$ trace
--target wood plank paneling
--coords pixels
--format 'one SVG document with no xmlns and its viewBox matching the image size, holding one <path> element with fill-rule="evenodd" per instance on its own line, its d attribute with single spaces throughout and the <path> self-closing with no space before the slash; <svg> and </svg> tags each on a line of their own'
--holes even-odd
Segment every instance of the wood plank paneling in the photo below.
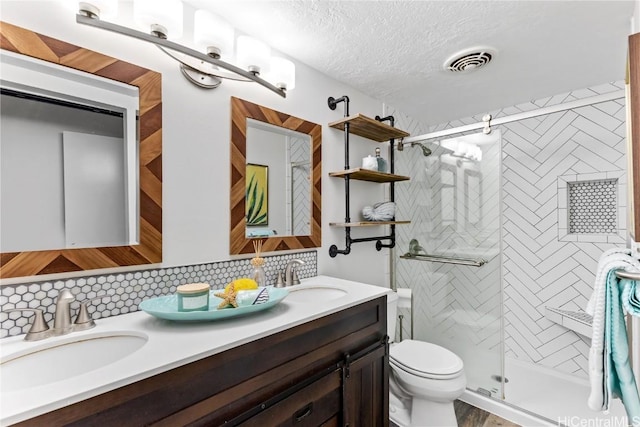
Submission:
<svg viewBox="0 0 640 427">
<path fill-rule="evenodd" d="M 0 48 L 105 77 L 139 87 L 140 163 L 140 244 L 136 245 L 104 248 L 70 249 L 0 254 L 0 278 L 7 278 L 134 265 L 158 263 L 162 262 L 162 98 L 160 73 L 86 49 L 0 21 Z"/>
</svg>

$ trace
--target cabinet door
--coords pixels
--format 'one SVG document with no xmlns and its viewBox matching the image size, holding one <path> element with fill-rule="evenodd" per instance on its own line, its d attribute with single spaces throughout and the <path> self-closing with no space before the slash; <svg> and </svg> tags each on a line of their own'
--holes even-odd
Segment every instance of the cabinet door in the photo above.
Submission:
<svg viewBox="0 0 640 427">
<path fill-rule="evenodd" d="M 343 398 L 343 425 L 351 427 L 373 427 L 382 426 L 387 427 L 389 423 L 389 402 L 388 379 L 389 372 L 387 344 L 381 343 L 371 351 L 353 360 L 348 360 L 344 369 Z"/>
<path fill-rule="evenodd" d="M 286 426 L 304 427 L 309 426 L 338 426 L 341 409 L 341 385 L 342 369 L 338 368 L 307 386 L 287 396 L 239 425 L 245 427 Z"/>
</svg>

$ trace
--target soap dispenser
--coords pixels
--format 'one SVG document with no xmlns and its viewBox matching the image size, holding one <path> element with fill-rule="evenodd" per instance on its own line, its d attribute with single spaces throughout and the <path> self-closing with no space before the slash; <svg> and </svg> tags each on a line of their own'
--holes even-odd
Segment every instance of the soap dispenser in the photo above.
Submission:
<svg viewBox="0 0 640 427">
<path fill-rule="evenodd" d="M 381 156 L 381 152 L 380 148 L 376 148 L 375 150 L 375 154 L 377 162 L 377 170 L 380 172 L 386 172 L 387 170 L 387 161 L 383 158 Z"/>
</svg>

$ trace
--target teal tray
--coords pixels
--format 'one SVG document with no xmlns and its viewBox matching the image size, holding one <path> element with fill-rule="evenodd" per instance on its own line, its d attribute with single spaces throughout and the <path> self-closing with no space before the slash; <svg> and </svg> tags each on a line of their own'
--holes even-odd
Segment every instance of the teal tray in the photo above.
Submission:
<svg viewBox="0 0 640 427">
<path fill-rule="evenodd" d="M 262 311 L 266 310 L 278 304 L 288 295 L 289 291 L 285 288 L 279 288 L 269 287 L 270 300 L 265 303 L 234 308 L 216 309 L 222 300 L 213 294 L 223 290 L 213 290 L 210 292 L 209 309 L 206 311 L 198 311 L 182 312 L 178 311 L 178 299 L 176 294 L 154 298 L 143 301 L 139 304 L 139 309 L 153 316 L 164 319 L 176 321 L 211 321 L 240 316 Z"/>
</svg>

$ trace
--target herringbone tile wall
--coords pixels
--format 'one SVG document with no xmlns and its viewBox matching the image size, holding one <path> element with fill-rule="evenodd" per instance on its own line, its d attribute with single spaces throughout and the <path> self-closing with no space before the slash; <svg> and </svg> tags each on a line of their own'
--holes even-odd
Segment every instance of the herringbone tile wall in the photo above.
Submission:
<svg viewBox="0 0 640 427">
<path fill-rule="evenodd" d="M 287 214 L 288 222 L 292 228 L 288 232 L 294 235 L 306 235 L 310 234 L 310 223 L 311 219 L 309 206 L 311 205 L 310 172 L 311 146 L 308 139 L 290 136 L 288 140 L 290 157 L 290 169 L 287 173 L 288 178 L 287 183 Z"/>
<path fill-rule="evenodd" d="M 503 242 L 504 246 L 505 332 L 507 356 L 536 363 L 583 377 L 587 377 L 589 339 L 548 321 L 544 316 L 544 306 L 553 306 L 575 311 L 584 309 L 592 292 L 598 258 L 603 251 L 615 245 L 624 246 L 625 223 L 624 208 L 619 211 L 619 234 L 601 235 L 601 242 L 589 241 L 558 241 L 558 177 L 572 175 L 588 179 L 590 175 L 599 173 L 618 174 L 623 185 L 626 162 L 626 132 L 624 99 L 615 100 L 508 124 L 503 132 L 504 224 Z M 622 82 L 568 94 L 563 102 L 624 88 Z M 625 206 L 626 191 L 618 191 L 619 204 Z M 542 100 L 533 104 L 541 107 L 549 104 Z M 584 240 L 598 240 L 586 235 Z"/>
<path fill-rule="evenodd" d="M 625 143 L 625 111 L 624 98 L 571 110 L 519 121 L 496 127 L 501 133 L 501 146 L 483 153 L 483 164 L 489 165 L 491 156 L 497 156 L 493 168 L 474 170 L 466 165 L 467 175 L 454 163 L 444 161 L 436 144 L 428 144 L 435 151 L 431 157 L 424 157 L 419 150 L 407 148 L 397 155 L 396 173 L 410 175 L 411 181 L 396 185 L 397 217 L 412 220 L 410 225 L 398 227 L 395 269 L 397 287 L 411 287 L 414 297 L 415 338 L 434 342 L 463 343 L 477 351 L 495 352 L 500 346 L 501 333 L 499 319 L 504 309 L 504 333 L 506 356 L 535 363 L 584 378 L 587 374 L 588 339 L 551 322 L 544 317 L 544 306 L 552 306 L 572 310 L 583 310 L 591 294 L 598 257 L 605 250 L 616 245 L 624 245 L 625 206 L 624 173 L 626 166 Z M 559 197 L 559 177 L 575 176 L 577 180 L 589 180 L 604 174 L 619 177 L 617 234 L 560 239 L 563 220 L 559 206 L 566 208 L 566 201 Z M 491 261 L 481 268 L 401 260 L 396 256 L 408 251 L 408 241 L 415 237 L 426 250 L 440 253 L 463 249 L 474 257 L 481 256 Z M 616 82 L 547 98 L 490 112 L 495 118 L 624 89 L 624 83 Z M 482 121 L 482 115 L 462 119 L 426 128 L 391 110 L 396 117 L 397 126 L 415 135 Z M 481 172 L 480 183 L 468 180 Z M 405 336 L 408 332 L 408 322 L 404 322 Z M 490 188 L 499 188 L 499 192 L 491 192 Z M 458 183 L 452 191 L 451 183 Z"/>
</svg>

